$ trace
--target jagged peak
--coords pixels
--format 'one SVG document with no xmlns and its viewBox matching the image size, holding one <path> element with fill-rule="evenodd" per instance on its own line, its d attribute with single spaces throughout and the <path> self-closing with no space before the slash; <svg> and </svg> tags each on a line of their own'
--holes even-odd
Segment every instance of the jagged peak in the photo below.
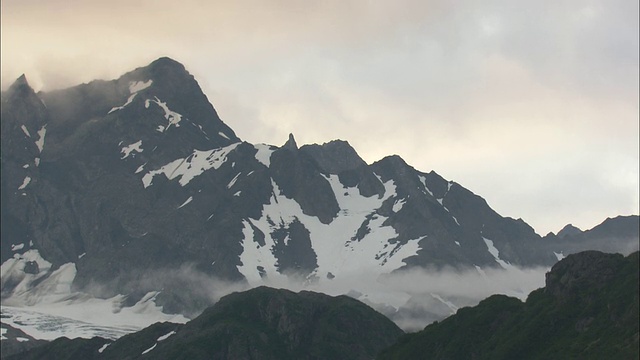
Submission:
<svg viewBox="0 0 640 360">
<path fill-rule="evenodd" d="M 14 98 L 31 99 L 28 101 L 35 102 L 40 102 L 39 98 L 33 89 L 29 84 L 25 75 L 23 74 L 17 78 L 11 86 L 6 91 L 2 93 L 3 101 L 9 101 L 9 99 Z"/>
<path fill-rule="evenodd" d="M 343 171 L 356 169 L 363 166 L 367 166 L 367 163 L 358 155 L 356 151 L 347 141 L 341 140 L 333 140 L 322 145 L 314 144 L 301 146 L 300 150 L 303 151 L 313 158 L 323 170 L 330 173 L 337 174 Z"/>
<path fill-rule="evenodd" d="M 188 72 L 183 64 L 169 57 L 160 57 L 147 65 L 140 67 L 121 76 L 118 80 L 133 81 L 145 81 L 149 80 L 160 81 L 164 79 L 166 83 L 173 84 L 181 83 L 186 80 L 191 81 L 193 80 L 193 76 Z"/>
<path fill-rule="evenodd" d="M 9 91 L 15 91 L 19 89 L 30 89 L 32 92 L 33 90 L 30 86 L 25 75 L 26 74 L 23 74 L 19 76 L 9 88 Z"/>
<path fill-rule="evenodd" d="M 292 150 L 298 150 L 298 147 L 293 134 L 291 133 L 290 133 L 287 141 L 282 147 L 282 148 Z"/>
<path fill-rule="evenodd" d="M 572 236 L 583 232 L 582 230 L 578 228 L 571 224 L 568 224 L 562 228 L 557 234 L 558 238 L 563 238 L 567 236 Z"/>
<path fill-rule="evenodd" d="M 399 155 L 393 154 L 394 155 L 389 155 L 375 162 L 377 163 L 374 164 L 388 164 L 393 167 L 399 167 L 397 166 L 404 167 L 408 166 L 410 167 Z"/>
<path fill-rule="evenodd" d="M 25 74 L 21 74 L 16 80 L 14 83 L 15 84 L 21 84 L 28 85 L 28 82 L 26 77 Z"/>
<path fill-rule="evenodd" d="M 150 63 L 148 67 L 153 68 L 161 67 L 164 68 L 173 68 L 177 69 L 186 70 L 185 69 L 184 65 L 177 61 L 169 57 L 164 56 L 157 59 Z"/>
</svg>

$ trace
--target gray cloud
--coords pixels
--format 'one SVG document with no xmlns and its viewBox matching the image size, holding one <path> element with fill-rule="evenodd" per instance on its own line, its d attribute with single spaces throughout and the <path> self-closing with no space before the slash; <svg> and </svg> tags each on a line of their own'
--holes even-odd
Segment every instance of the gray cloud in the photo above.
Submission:
<svg viewBox="0 0 640 360">
<path fill-rule="evenodd" d="M 195 75 L 223 119 L 248 141 L 281 144 L 292 131 L 300 143 L 324 142 L 338 137 L 349 141 L 369 163 L 394 152 L 422 171 L 434 170 L 482 195 L 504 216 L 522 217 L 541 233 L 559 229 L 567 222 L 589 229 L 610 215 L 638 213 L 638 2 L 631 0 L 601 1 L 494 1 L 482 2 L 412 1 L 373 3 L 358 0 L 309 2 L 285 1 L 142 1 L 133 3 L 122 1 L 2 1 L 2 89 L 23 72 L 37 89 L 64 87 L 96 78 L 112 78 L 163 55 L 174 57 Z"/>
</svg>

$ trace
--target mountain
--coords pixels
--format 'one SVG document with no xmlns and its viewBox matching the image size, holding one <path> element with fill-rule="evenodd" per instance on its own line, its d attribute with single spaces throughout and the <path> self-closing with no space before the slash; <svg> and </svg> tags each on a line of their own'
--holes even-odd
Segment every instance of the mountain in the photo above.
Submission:
<svg viewBox="0 0 640 360">
<path fill-rule="evenodd" d="M 219 116 L 191 74 L 180 63 L 168 58 L 162 58 L 110 81 L 98 80 L 66 89 L 35 93 L 23 75 L 2 95 L 1 216 L 2 304 L 36 305 L 56 294 L 56 301 L 67 301 L 68 297 L 114 299 L 116 308 L 140 306 L 152 301 L 166 313 L 194 317 L 224 294 L 210 283 L 240 283 L 252 288 L 268 282 L 331 285 L 356 274 L 366 274 L 374 282 L 377 276 L 414 269 L 432 270 L 449 269 L 478 271 L 552 265 L 565 250 L 540 237 L 524 220 L 504 217 L 492 210 L 483 198 L 433 172 L 418 171 L 395 154 L 368 165 L 346 141 L 336 140 L 324 144 L 298 145 L 292 134 L 281 146 L 253 144 L 241 140 Z"/>
<path fill-rule="evenodd" d="M 583 231 L 580 229 L 576 227 L 571 224 L 568 224 L 559 231 L 556 235 L 557 237 L 561 239 L 567 236 L 573 236 L 581 234 Z"/>
<path fill-rule="evenodd" d="M 2 324 L 2 329 L 0 353 L 0 358 L 5 358 L 11 355 L 20 353 L 47 343 L 46 341 L 36 339 L 20 330 L 6 324 Z"/>
<path fill-rule="evenodd" d="M 627 254 L 637 251 L 639 247 L 638 234 L 640 227 L 640 217 L 634 215 L 630 216 L 620 216 L 613 218 L 607 218 L 605 221 L 591 229 L 583 231 L 570 225 L 565 226 L 557 235 L 550 233 L 543 238 L 548 244 L 551 250 L 557 254 L 563 254 L 563 256 L 588 250 L 596 250 L 604 252 Z"/>
<path fill-rule="evenodd" d="M 525 303 L 517 299 L 501 295 L 492 296 L 474 307 L 461 309 L 454 315 L 441 322 L 432 324 L 417 333 L 405 335 L 397 343 L 381 353 L 379 359 L 550 359 L 601 359 L 605 358 L 634 359 L 639 357 L 639 305 L 638 286 L 639 262 L 638 251 L 626 257 L 620 254 L 609 254 L 593 251 L 587 251 L 569 256 L 556 264 L 546 276 L 546 287 L 531 293 Z"/>
<path fill-rule="evenodd" d="M 54 357 L 58 359 L 179 359 L 371 359 L 383 348 L 392 344 L 403 332 L 391 321 L 360 302 L 346 296 L 331 297 L 323 294 L 305 291 L 298 293 L 264 287 L 260 287 L 241 293 L 234 293 L 223 298 L 215 305 L 193 320 L 184 325 L 165 323 L 157 323 L 139 332 L 127 335 L 113 342 L 101 338 L 71 340 L 62 338 L 17 356 L 21 359 L 46 359 Z"/>
</svg>

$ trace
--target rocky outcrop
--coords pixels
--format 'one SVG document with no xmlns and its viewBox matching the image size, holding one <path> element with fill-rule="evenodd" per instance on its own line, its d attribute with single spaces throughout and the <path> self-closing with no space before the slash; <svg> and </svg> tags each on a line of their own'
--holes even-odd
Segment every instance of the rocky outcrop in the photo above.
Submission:
<svg viewBox="0 0 640 360">
<path fill-rule="evenodd" d="M 611 253 L 619 253 L 626 255 L 639 250 L 640 217 L 636 215 L 620 216 L 612 218 L 608 218 L 600 224 L 589 230 L 583 231 L 569 225 L 565 226 L 557 235 L 551 234 L 546 235 L 543 239 L 548 249 L 556 253 L 566 256 L 570 254 L 576 253 L 588 250 L 594 250 Z"/>
<path fill-rule="evenodd" d="M 406 335 L 396 344 L 381 353 L 379 359 L 422 359 L 426 353 L 433 359 L 463 358 L 484 359 L 529 359 L 572 358 L 589 359 L 618 358 L 633 359 L 639 357 L 639 324 L 638 320 L 640 301 L 638 294 L 639 268 L 638 251 L 626 257 L 619 254 L 609 254 L 593 251 L 572 254 L 556 264 L 547 275 L 545 288 L 532 292 L 525 303 L 503 295 L 496 295 L 484 300 L 475 307 L 461 309 L 454 315 L 439 323 L 431 324 L 418 333 Z"/>
<path fill-rule="evenodd" d="M 184 325 L 158 323 L 136 333 L 127 335 L 112 343 L 102 339 L 59 339 L 52 343 L 19 355 L 16 359 L 47 359 L 52 357 L 71 359 L 174 359 L 178 358 L 235 360 L 250 359 L 371 359 L 383 348 L 393 343 L 403 333 L 395 324 L 374 310 L 354 299 L 344 296 L 335 297 L 311 292 L 294 293 L 290 291 L 262 287 L 229 295 L 195 319 Z"/>
<path fill-rule="evenodd" d="M 0 357 L 4 359 L 12 355 L 22 353 L 47 343 L 47 341 L 42 340 L 38 340 L 20 330 L 15 328 L 10 325 L 4 323 L 1 325 L 2 331 L 2 336 L 0 350 Z"/>
<path fill-rule="evenodd" d="M 576 227 L 571 224 L 568 224 L 559 231 L 556 235 L 557 237 L 562 239 L 563 238 L 567 236 L 575 236 L 581 234 L 583 231 Z"/>
</svg>

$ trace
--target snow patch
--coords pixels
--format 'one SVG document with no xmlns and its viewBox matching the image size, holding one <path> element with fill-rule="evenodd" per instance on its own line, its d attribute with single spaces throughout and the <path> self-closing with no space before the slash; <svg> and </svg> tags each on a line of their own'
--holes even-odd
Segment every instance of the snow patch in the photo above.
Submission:
<svg viewBox="0 0 640 360">
<path fill-rule="evenodd" d="M 424 186 L 426 193 L 424 191 L 422 192 L 426 194 L 425 195 L 428 193 L 431 197 L 435 197 L 428 187 L 426 181 L 426 177 L 419 175 L 418 177 Z"/>
<path fill-rule="evenodd" d="M 159 292 L 149 292 L 141 300 L 131 307 L 123 307 L 126 296 L 118 295 L 108 299 L 96 299 L 87 294 L 71 291 L 71 284 L 75 276 L 75 264 L 63 264 L 59 269 L 49 274 L 50 267 L 41 266 L 37 285 L 30 287 L 27 292 L 14 291 L 9 297 L 3 299 L 2 308 L 3 322 L 16 328 L 37 339 L 51 340 L 64 336 L 71 338 L 90 338 L 97 336 L 109 339 L 116 339 L 128 333 L 135 332 L 157 322 L 185 323 L 189 320 L 181 315 L 165 314 L 155 302 Z M 2 282 L 6 281 L 6 274 L 14 278 L 18 272 L 24 274 L 21 268 L 15 266 L 16 259 L 10 259 L 2 265 Z M 30 250 L 32 259 L 40 260 L 36 250 Z"/>
<path fill-rule="evenodd" d="M 128 157 L 134 151 L 138 152 L 139 153 L 143 151 L 141 147 L 142 143 L 142 139 L 137 142 L 129 145 L 122 148 L 120 152 L 124 155 L 120 159 L 124 159 Z"/>
<path fill-rule="evenodd" d="M 107 343 L 105 344 L 99 349 L 98 350 L 99 353 L 101 353 L 112 343 Z"/>
<path fill-rule="evenodd" d="M 151 351 L 157 346 L 157 344 L 156 342 L 153 346 L 142 352 L 142 356 L 143 355 L 150 352 Z"/>
<path fill-rule="evenodd" d="M 219 135 L 229 140 L 231 139 L 227 136 L 227 135 L 222 132 L 218 132 Z"/>
<path fill-rule="evenodd" d="M 405 203 L 406 203 L 406 199 L 400 199 L 395 201 L 392 210 L 395 214 L 396 213 L 400 211 Z"/>
<path fill-rule="evenodd" d="M 262 278 L 260 270 L 264 271 L 272 280 L 279 278 L 286 280 L 286 276 L 279 273 L 276 266 L 277 260 L 271 251 L 275 246 L 273 238 L 265 233 L 265 245 L 263 246 L 254 241 L 254 231 L 249 220 L 243 220 L 243 238 L 241 243 L 243 248 L 243 252 L 240 257 L 241 265 L 237 267 L 239 272 L 243 274 L 251 285 L 257 285 L 262 282 Z"/>
<path fill-rule="evenodd" d="M 163 131 L 167 131 L 173 124 L 176 128 L 180 126 L 179 124 L 182 119 L 182 115 L 172 110 L 168 107 L 167 103 L 162 101 L 156 96 L 154 100 L 149 100 L 156 104 L 164 110 L 164 117 L 170 122 Z M 149 106 L 148 99 L 145 103 L 145 108 Z"/>
<path fill-rule="evenodd" d="M 189 203 L 193 200 L 193 196 L 190 196 L 184 203 L 177 208 L 178 209 L 179 209 L 183 207 Z"/>
<path fill-rule="evenodd" d="M 30 183 L 31 179 L 29 176 L 26 176 L 23 181 L 22 185 L 19 188 L 18 186 L 18 190 L 22 190 L 22 189 L 26 188 L 26 186 Z"/>
<path fill-rule="evenodd" d="M 180 158 L 175 160 L 170 163 L 163 166 L 159 169 L 151 171 L 143 176 L 142 181 L 145 188 L 151 185 L 153 179 L 156 175 L 163 174 L 170 180 L 178 177 L 180 185 L 184 186 L 189 183 L 192 179 L 210 169 L 218 169 L 226 162 L 228 154 L 236 148 L 241 143 L 235 143 L 228 146 L 207 151 L 194 150 L 193 154 L 186 158 Z"/>
<path fill-rule="evenodd" d="M 151 86 L 153 82 L 151 79 L 145 82 L 141 81 L 130 82 L 129 85 L 129 90 L 131 94 L 141 91 Z"/>
<path fill-rule="evenodd" d="M 493 256 L 496 261 L 502 268 L 507 269 L 514 267 L 509 263 L 501 259 L 500 259 L 498 250 L 494 245 L 492 240 L 483 237 L 484 242 L 487 246 L 488 250 Z"/>
<path fill-rule="evenodd" d="M 227 189 L 229 189 L 234 185 L 238 178 L 241 174 L 242 173 L 238 173 L 227 185 Z"/>
<path fill-rule="evenodd" d="M 143 171 L 144 170 L 144 166 L 148 163 L 145 163 L 143 164 L 136 169 L 135 174 L 137 174 Z"/>
<path fill-rule="evenodd" d="M 24 132 L 26 136 L 31 137 L 31 136 L 28 130 L 25 125 L 21 125 L 21 128 L 23 132 Z"/>
<path fill-rule="evenodd" d="M 22 250 L 24 247 L 25 246 L 23 242 L 22 244 L 12 244 L 11 247 L 11 251 L 15 252 L 16 251 Z"/>
<path fill-rule="evenodd" d="M 110 114 L 113 112 L 118 111 L 124 109 L 127 105 L 131 104 L 135 97 L 136 97 L 137 93 L 134 93 L 128 97 L 127 101 L 123 105 L 111 108 L 108 114 Z"/>
<path fill-rule="evenodd" d="M 558 261 L 562 260 L 565 256 L 564 257 L 563 252 L 558 253 L 554 252 L 553 252 L 556 257 Z"/>
<path fill-rule="evenodd" d="M 153 80 L 149 80 L 146 82 L 141 81 L 129 82 L 129 89 L 130 95 L 127 100 L 123 105 L 112 108 L 108 113 L 109 114 L 115 111 L 121 110 L 128 105 L 132 103 L 138 92 L 147 88 L 152 84 Z M 145 104 L 146 106 L 146 101 Z"/>
<path fill-rule="evenodd" d="M 35 143 L 40 153 L 41 152 L 42 152 L 44 145 L 45 138 L 46 132 L 46 125 L 43 125 L 37 132 L 39 136 L 38 140 L 35 141 Z"/>
<path fill-rule="evenodd" d="M 385 192 L 382 198 L 375 196 L 367 197 L 361 196 L 357 187 L 344 187 L 336 175 L 324 176 L 331 186 L 341 209 L 335 219 L 329 224 L 322 224 L 317 217 L 304 214 L 298 203 L 282 194 L 277 184 L 272 180 L 272 195 L 268 204 L 264 205 L 260 219 L 244 220 L 242 265 L 237 268 L 247 279 L 252 286 L 262 284 L 264 274 L 272 282 L 287 276 L 279 273 L 276 268 L 277 260 L 273 253 L 276 242 L 272 236 L 273 232 L 287 227 L 295 221 L 300 222 L 309 231 L 313 249 L 316 254 L 318 266 L 311 275 L 316 275 L 320 284 L 330 280 L 323 275 L 329 273 L 345 276 L 366 273 L 374 277 L 384 273 L 388 273 L 405 265 L 403 260 L 419 251 L 419 239 L 413 239 L 402 244 L 392 241 L 399 236 L 392 227 L 383 225 L 387 218 L 376 213 L 384 201 L 396 195 L 396 187 L 392 180 L 384 183 Z M 265 235 L 263 246 L 253 241 L 254 226 Z M 355 238 L 358 229 L 364 225 L 370 230 L 360 241 Z"/>
<path fill-rule="evenodd" d="M 270 157 L 274 150 L 271 146 L 264 144 L 255 144 L 254 147 L 257 151 L 255 155 L 256 160 L 257 160 L 268 168 L 270 167 Z"/>
<path fill-rule="evenodd" d="M 430 293 L 431 296 L 444 304 L 451 310 L 451 315 L 455 314 L 457 312 L 458 308 L 458 307 L 449 301 L 445 300 L 440 296 L 438 294 Z"/>
<path fill-rule="evenodd" d="M 164 335 L 159 337 L 157 340 L 157 341 L 161 341 L 165 340 L 172 335 L 176 333 L 175 331 L 172 331 Z"/>
</svg>

